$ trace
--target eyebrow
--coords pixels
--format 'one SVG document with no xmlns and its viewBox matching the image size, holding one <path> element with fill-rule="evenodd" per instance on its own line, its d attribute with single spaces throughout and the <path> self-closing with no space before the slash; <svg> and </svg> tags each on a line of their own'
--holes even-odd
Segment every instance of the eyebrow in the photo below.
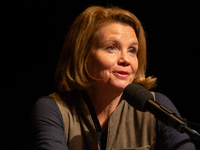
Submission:
<svg viewBox="0 0 200 150">
<path fill-rule="evenodd" d="M 114 42 L 119 43 L 121 41 L 114 39 L 116 38 L 112 38 L 108 40 L 101 43 L 101 46 L 103 43 L 103 45 L 108 43 L 111 42 L 116 43 Z M 134 41 L 135 42 L 133 42 L 129 45 L 133 45 L 136 46 L 134 45 L 139 46 L 139 43 Z"/>
<path fill-rule="evenodd" d="M 138 47 L 139 43 L 138 42 L 134 42 L 130 44 L 133 45 L 137 45 Z"/>
</svg>

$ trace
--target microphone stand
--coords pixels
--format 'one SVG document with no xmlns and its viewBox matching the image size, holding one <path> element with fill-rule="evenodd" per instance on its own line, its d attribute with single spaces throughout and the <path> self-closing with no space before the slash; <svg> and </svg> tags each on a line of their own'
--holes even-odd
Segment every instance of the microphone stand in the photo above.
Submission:
<svg viewBox="0 0 200 150">
<path fill-rule="evenodd" d="M 198 133 L 200 131 L 200 124 L 197 123 L 191 122 L 190 121 L 187 121 L 187 119 L 184 118 L 181 119 L 184 121 L 188 124 L 188 126 L 190 126 L 191 128 L 195 129 L 194 131 Z M 198 139 L 195 138 L 195 139 L 191 137 L 192 140 L 194 144 L 197 149 L 200 149 L 200 143 Z M 195 131 L 195 130 L 197 130 L 197 131 Z M 197 132 L 198 131 L 198 132 Z"/>
<path fill-rule="evenodd" d="M 200 141 L 200 135 L 197 131 L 192 129 L 188 126 L 186 125 L 188 124 L 184 125 L 183 125 L 180 131 L 180 132 L 184 132 L 188 134 L 189 136 L 195 140 Z"/>
<path fill-rule="evenodd" d="M 145 103 L 145 107 L 149 109 L 146 109 L 153 114 L 154 114 L 156 118 L 167 125 L 171 126 L 177 130 L 178 131 L 182 133 L 184 133 L 188 134 L 191 138 L 195 140 L 200 141 L 200 134 L 196 131 L 192 129 L 189 127 L 187 122 L 186 119 L 182 119 L 178 117 L 177 116 L 176 114 L 163 105 L 159 105 L 158 103 L 153 101 L 154 100 L 148 100 L 148 103 Z M 155 109 L 158 108 L 160 109 Z"/>
<path fill-rule="evenodd" d="M 189 136 L 195 140 L 200 141 L 200 134 L 198 133 L 200 130 L 200 124 L 188 121 L 187 119 L 183 118 L 181 118 L 182 121 L 186 123 L 186 125 L 189 125 L 187 127 L 188 129 L 185 129 L 186 127 L 184 127 L 183 131 L 189 135 L 191 135 Z M 189 131 L 192 133 L 195 132 L 195 133 L 196 134 L 192 135 L 186 132 L 190 129 L 190 130 L 194 131 L 193 132 Z M 190 127 L 192 128 L 188 128 Z"/>
<path fill-rule="evenodd" d="M 200 131 L 200 124 L 193 122 L 187 121 L 187 119 L 183 118 L 181 119 L 186 122 L 189 126 L 197 130 L 198 131 Z"/>
</svg>

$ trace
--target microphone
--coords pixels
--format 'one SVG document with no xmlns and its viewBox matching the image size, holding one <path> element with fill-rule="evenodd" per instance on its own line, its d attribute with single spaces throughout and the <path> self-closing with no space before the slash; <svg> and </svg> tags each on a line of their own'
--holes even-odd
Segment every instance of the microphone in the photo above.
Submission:
<svg viewBox="0 0 200 150">
<path fill-rule="evenodd" d="M 194 130 L 187 126 L 187 123 L 178 118 L 175 113 L 168 109 L 166 106 L 158 104 L 154 99 L 153 95 L 147 89 L 140 85 L 133 83 L 131 84 L 129 84 L 124 90 L 122 97 L 132 106 L 136 109 L 143 112 L 148 111 L 153 114 L 156 118 L 165 124 L 169 126 L 171 126 L 178 131 L 182 133 L 187 133 L 188 135 L 196 140 L 200 141 L 200 134 Z"/>
</svg>

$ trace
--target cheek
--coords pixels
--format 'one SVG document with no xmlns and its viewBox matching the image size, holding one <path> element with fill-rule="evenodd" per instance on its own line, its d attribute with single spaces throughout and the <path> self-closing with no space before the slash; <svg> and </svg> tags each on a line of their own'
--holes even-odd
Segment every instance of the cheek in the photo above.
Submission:
<svg viewBox="0 0 200 150">
<path fill-rule="evenodd" d="M 134 75 L 135 75 L 138 69 L 138 59 L 137 58 L 135 59 L 131 62 L 131 68 Z"/>
<path fill-rule="evenodd" d="M 88 64 L 88 70 L 91 76 L 95 77 L 96 78 L 101 78 L 107 76 L 107 75 L 109 72 L 109 71 L 115 63 L 114 63 L 115 61 L 111 58 L 108 57 L 104 55 L 91 55 L 90 58 L 90 60 Z"/>
</svg>

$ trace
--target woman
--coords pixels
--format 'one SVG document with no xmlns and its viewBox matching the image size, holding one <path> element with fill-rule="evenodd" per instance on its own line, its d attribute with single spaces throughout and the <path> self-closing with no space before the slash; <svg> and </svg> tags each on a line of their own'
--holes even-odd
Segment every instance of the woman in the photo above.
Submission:
<svg viewBox="0 0 200 150">
<path fill-rule="evenodd" d="M 98 6 L 88 7 L 83 13 L 81 13 L 73 23 L 67 35 L 59 61 L 55 77 L 57 86 L 59 90 L 57 92 L 45 97 L 40 98 L 35 105 L 33 109 L 32 118 L 34 141 L 34 145 L 36 149 L 66 150 L 95 150 L 128 149 L 141 150 L 152 149 L 164 150 L 179 149 L 183 150 L 195 149 L 193 144 L 190 139 L 186 134 L 182 134 L 156 120 L 152 114 L 136 110 L 131 106 L 121 97 L 124 89 L 127 85 L 133 82 L 142 85 L 146 88 L 149 89 L 155 86 L 156 79 L 151 77 L 145 78 L 146 60 L 146 43 L 145 34 L 139 20 L 131 13 L 117 7 L 106 8 Z M 155 93 L 155 100 L 160 103 L 165 105 L 175 112 L 180 116 L 176 109 L 169 99 L 160 93 Z"/>
</svg>

